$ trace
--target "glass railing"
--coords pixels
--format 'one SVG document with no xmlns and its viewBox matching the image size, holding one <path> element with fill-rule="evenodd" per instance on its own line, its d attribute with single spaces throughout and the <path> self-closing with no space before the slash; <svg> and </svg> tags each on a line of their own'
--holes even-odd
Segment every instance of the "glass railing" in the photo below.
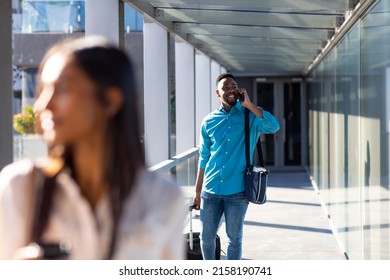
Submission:
<svg viewBox="0 0 390 280">
<path fill-rule="evenodd" d="M 194 194 L 195 189 L 194 188 L 196 180 L 199 153 L 198 152 L 198 148 L 192 148 L 180 154 L 153 166 L 149 168 L 149 171 L 161 173 L 171 178 L 179 185 L 183 192 L 186 202 L 189 205 L 192 201 Z"/>
</svg>

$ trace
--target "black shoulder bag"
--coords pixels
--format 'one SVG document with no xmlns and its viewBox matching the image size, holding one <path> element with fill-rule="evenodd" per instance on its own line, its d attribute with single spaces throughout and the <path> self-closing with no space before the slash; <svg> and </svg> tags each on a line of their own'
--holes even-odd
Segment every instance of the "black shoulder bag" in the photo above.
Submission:
<svg viewBox="0 0 390 280">
<path fill-rule="evenodd" d="M 249 110 L 245 108 L 245 143 L 246 163 L 245 176 L 244 174 L 245 182 L 245 194 L 249 202 L 256 204 L 264 204 L 266 201 L 266 191 L 268 180 L 269 170 L 265 169 L 262 154 L 261 146 L 259 137 L 257 144 L 257 149 L 260 166 L 255 166 L 250 164 L 250 150 L 249 115 Z"/>
</svg>

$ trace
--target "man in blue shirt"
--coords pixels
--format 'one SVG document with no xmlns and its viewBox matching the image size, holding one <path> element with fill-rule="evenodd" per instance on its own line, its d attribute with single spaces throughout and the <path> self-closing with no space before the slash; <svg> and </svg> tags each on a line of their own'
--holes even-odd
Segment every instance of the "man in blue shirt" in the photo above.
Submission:
<svg viewBox="0 0 390 280">
<path fill-rule="evenodd" d="M 201 128 L 200 146 L 199 155 L 200 155 L 194 202 L 196 209 L 200 209 L 201 233 L 200 237 L 203 259 L 215 259 L 215 239 L 222 214 L 225 214 L 226 230 L 228 241 L 227 259 L 241 260 L 242 248 L 243 224 L 249 201 L 245 198 L 244 187 L 244 171 L 246 166 L 245 151 L 244 112 L 246 107 L 250 112 L 250 142 L 251 160 L 260 133 L 272 134 L 279 130 L 279 124 L 275 117 L 268 112 L 258 107 L 251 102 L 245 88 L 238 88 L 235 78 L 232 74 L 224 73 L 217 78 L 217 86 L 216 93 L 220 100 L 221 106 L 204 118 Z"/>
</svg>

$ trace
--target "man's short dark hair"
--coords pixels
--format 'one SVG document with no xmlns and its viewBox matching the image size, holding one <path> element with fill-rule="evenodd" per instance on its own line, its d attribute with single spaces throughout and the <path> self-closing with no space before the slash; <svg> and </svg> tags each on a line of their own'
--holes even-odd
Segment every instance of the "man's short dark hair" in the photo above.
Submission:
<svg viewBox="0 0 390 280">
<path fill-rule="evenodd" d="M 236 81 L 235 77 L 232 74 L 228 73 L 222 73 L 224 74 L 220 74 L 217 78 L 216 80 L 216 84 L 218 87 L 218 83 L 223 79 L 227 78 L 231 78 L 235 81 Z"/>
</svg>

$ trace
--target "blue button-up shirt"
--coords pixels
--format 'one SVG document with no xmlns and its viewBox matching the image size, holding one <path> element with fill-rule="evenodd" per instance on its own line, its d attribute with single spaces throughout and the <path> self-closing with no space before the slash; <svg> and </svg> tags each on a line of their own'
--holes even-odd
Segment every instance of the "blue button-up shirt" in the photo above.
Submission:
<svg viewBox="0 0 390 280">
<path fill-rule="evenodd" d="M 228 113 L 222 106 L 205 117 L 201 127 L 199 168 L 205 168 L 203 184 L 203 191 L 219 195 L 229 195 L 238 193 L 244 191 L 244 171 L 246 167 L 245 148 L 244 115 L 245 108 L 238 102 Z M 267 111 L 263 110 L 263 118 L 259 118 L 251 112 L 249 116 L 250 124 L 250 145 L 251 163 L 253 159 L 253 153 L 258 139 L 261 133 L 268 134 L 272 134 L 279 130 L 279 124 L 275 117 Z"/>
</svg>

